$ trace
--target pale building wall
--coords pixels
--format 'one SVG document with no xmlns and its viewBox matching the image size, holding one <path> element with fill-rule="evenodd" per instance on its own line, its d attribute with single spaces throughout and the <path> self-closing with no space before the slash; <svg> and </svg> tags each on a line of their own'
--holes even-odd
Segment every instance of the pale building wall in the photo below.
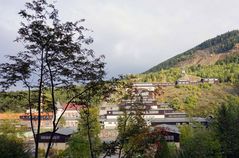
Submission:
<svg viewBox="0 0 239 158">
<path fill-rule="evenodd" d="M 158 118 L 165 118 L 165 115 L 144 115 L 144 118 L 146 119 L 150 119 L 153 118 L 151 119 Z"/>
<path fill-rule="evenodd" d="M 108 115 L 107 114 L 106 119 L 116 119 L 120 116 L 116 115 Z"/>
<path fill-rule="evenodd" d="M 109 122 L 105 121 L 104 124 L 104 129 L 116 129 L 117 127 L 117 122 Z"/>
<path fill-rule="evenodd" d="M 59 150 L 64 150 L 69 146 L 65 143 L 53 143 L 52 149 Z M 48 143 L 45 143 L 39 142 L 39 149 L 44 150 L 46 151 L 48 146 Z"/>
</svg>

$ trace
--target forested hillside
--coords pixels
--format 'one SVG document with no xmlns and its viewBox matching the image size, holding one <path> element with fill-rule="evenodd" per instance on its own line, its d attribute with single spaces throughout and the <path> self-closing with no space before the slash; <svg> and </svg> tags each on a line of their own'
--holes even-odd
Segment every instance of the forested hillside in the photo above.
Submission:
<svg viewBox="0 0 239 158">
<path fill-rule="evenodd" d="M 233 84 L 239 83 L 239 64 L 237 64 L 237 60 L 234 62 L 226 60 L 225 61 L 221 61 L 214 65 L 210 65 L 200 66 L 202 65 L 192 66 L 184 69 L 178 68 L 170 68 L 166 70 L 161 70 L 161 71 L 143 74 L 130 75 L 128 78 L 136 82 L 174 82 L 182 77 L 186 76 L 188 80 L 194 81 L 196 80 L 200 80 L 200 78 L 218 78 L 220 82 L 232 83 Z M 186 71 L 186 75 L 181 73 L 183 72 L 181 71 Z"/>
<path fill-rule="evenodd" d="M 189 114 L 193 116 L 205 116 L 212 115 L 219 105 L 224 102 L 228 102 L 228 98 L 233 98 L 237 99 L 239 94 L 239 72 L 238 55 L 233 57 L 229 57 L 217 62 L 213 65 L 199 65 L 193 66 L 186 68 L 171 68 L 155 72 L 143 74 L 139 74 L 127 76 L 127 79 L 133 82 L 166 82 L 175 83 L 179 79 L 187 80 L 192 81 L 200 81 L 201 78 L 215 78 L 219 79 L 219 83 L 215 84 L 202 83 L 197 85 L 178 85 L 165 87 L 161 87 L 161 91 L 159 96 L 157 98 L 159 102 L 168 102 L 171 106 L 177 110 L 181 111 L 185 111 Z"/>
<path fill-rule="evenodd" d="M 235 30 L 218 36 L 214 38 L 208 40 L 189 50 L 183 53 L 169 59 L 157 65 L 145 72 L 146 73 L 156 72 L 161 70 L 163 69 L 167 69 L 173 67 L 184 67 L 196 65 L 200 64 L 201 65 L 209 65 L 214 64 L 218 61 L 223 60 L 227 57 L 230 56 L 238 55 L 239 53 L 238 45 L 239 41 L 239 30 Z"/>
<path fill-rule="evenodd" d="M 229 98 L 234 98 L 239 101 L 238 96 L 239 92 L 239 88 L 237 85 L 233 85 L 229 83 L 221 83 L 219 84 L 208 84 L 192 85 L 173 87 L 163 87 L 161 90 L 162 92 L 160 96 L 158 96 L 158 101 L 163 102 L 168 102 L 174 109 L 187 112 L 189 115 L 194 116 L 201 116 L 206 117 L 211 115 L 215 115 L 215 112 L 218 106 L 223 103 L 227 102 Z"/>
</svg>

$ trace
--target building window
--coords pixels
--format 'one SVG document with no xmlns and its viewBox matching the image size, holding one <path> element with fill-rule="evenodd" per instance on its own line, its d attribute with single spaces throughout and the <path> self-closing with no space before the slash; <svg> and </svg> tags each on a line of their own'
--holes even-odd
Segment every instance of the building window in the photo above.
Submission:
<svg viewBox="0 0 239 158">
<path fill-rule="evenodd" d="M 165 139 L 168 141 L 174 141 L 174 136 L 167 135 L 169 136 L 165 136 Z"/>
</svg>

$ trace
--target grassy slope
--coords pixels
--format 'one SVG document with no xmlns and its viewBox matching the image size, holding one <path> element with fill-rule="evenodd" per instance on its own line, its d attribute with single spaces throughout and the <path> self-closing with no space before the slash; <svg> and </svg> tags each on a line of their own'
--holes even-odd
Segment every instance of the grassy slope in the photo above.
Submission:
<svg viewBox="0 0 239 158">
<path fill-rule="evenodd" d="M 217 106 L 222 102 L 226 101 L 226 100 L 228 96 L 232 96 L 237 97 L 239 93 L 239 89 L 238 86 L 233 85 L 229 84 L 221 83 L 220 84 L 208 85 L 209 84 L 204 85 L 186 86 L 181 86 L 177 88 L 175 87 L 164 87 L 163 90 L 164 93 L 160 96 L 158 98 L 159 101 L 164 101 L 172 103 L 173 106 L 181 111 L 185 111 L 191 115 L 194 116 L 207 116 L 213 114 Z"/>
</svg>

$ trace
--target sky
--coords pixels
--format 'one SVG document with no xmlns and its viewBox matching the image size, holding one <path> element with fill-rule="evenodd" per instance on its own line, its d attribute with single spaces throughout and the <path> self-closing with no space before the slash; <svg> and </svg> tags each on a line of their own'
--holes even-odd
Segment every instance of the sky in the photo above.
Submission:
<svg viewBox="0 0 239 158">
<path fill-rule="evenodd" d="M 81 19 L 86 19 L 83 25 L 92 30 L 90 36 L 94 38 L 94 43 L 90 46 L 94 49 L 96 56 L 105 55 L 107 77 L 116 76 L 120 74 L 131 74 L 143 72 L 165 60 L 189 49 L 208 39 L 232 30 L 239 29 L 239 15 L 238 10 L 239 4 L 239 0 L 58 0 L 55 5 L 59 11 L 60 18 L 64 21 L 75 21 Z M 24 4 L 27 0 L 0 0 L 0 63 L 5 62 L 4 55 L 13 55 L 23 49 L 21 44 L 13 42 L 17 35 L 17 31 L 20 25 L 21 19 L 17 13 L 20 9 L 24 9 Z"/>
</svg>

